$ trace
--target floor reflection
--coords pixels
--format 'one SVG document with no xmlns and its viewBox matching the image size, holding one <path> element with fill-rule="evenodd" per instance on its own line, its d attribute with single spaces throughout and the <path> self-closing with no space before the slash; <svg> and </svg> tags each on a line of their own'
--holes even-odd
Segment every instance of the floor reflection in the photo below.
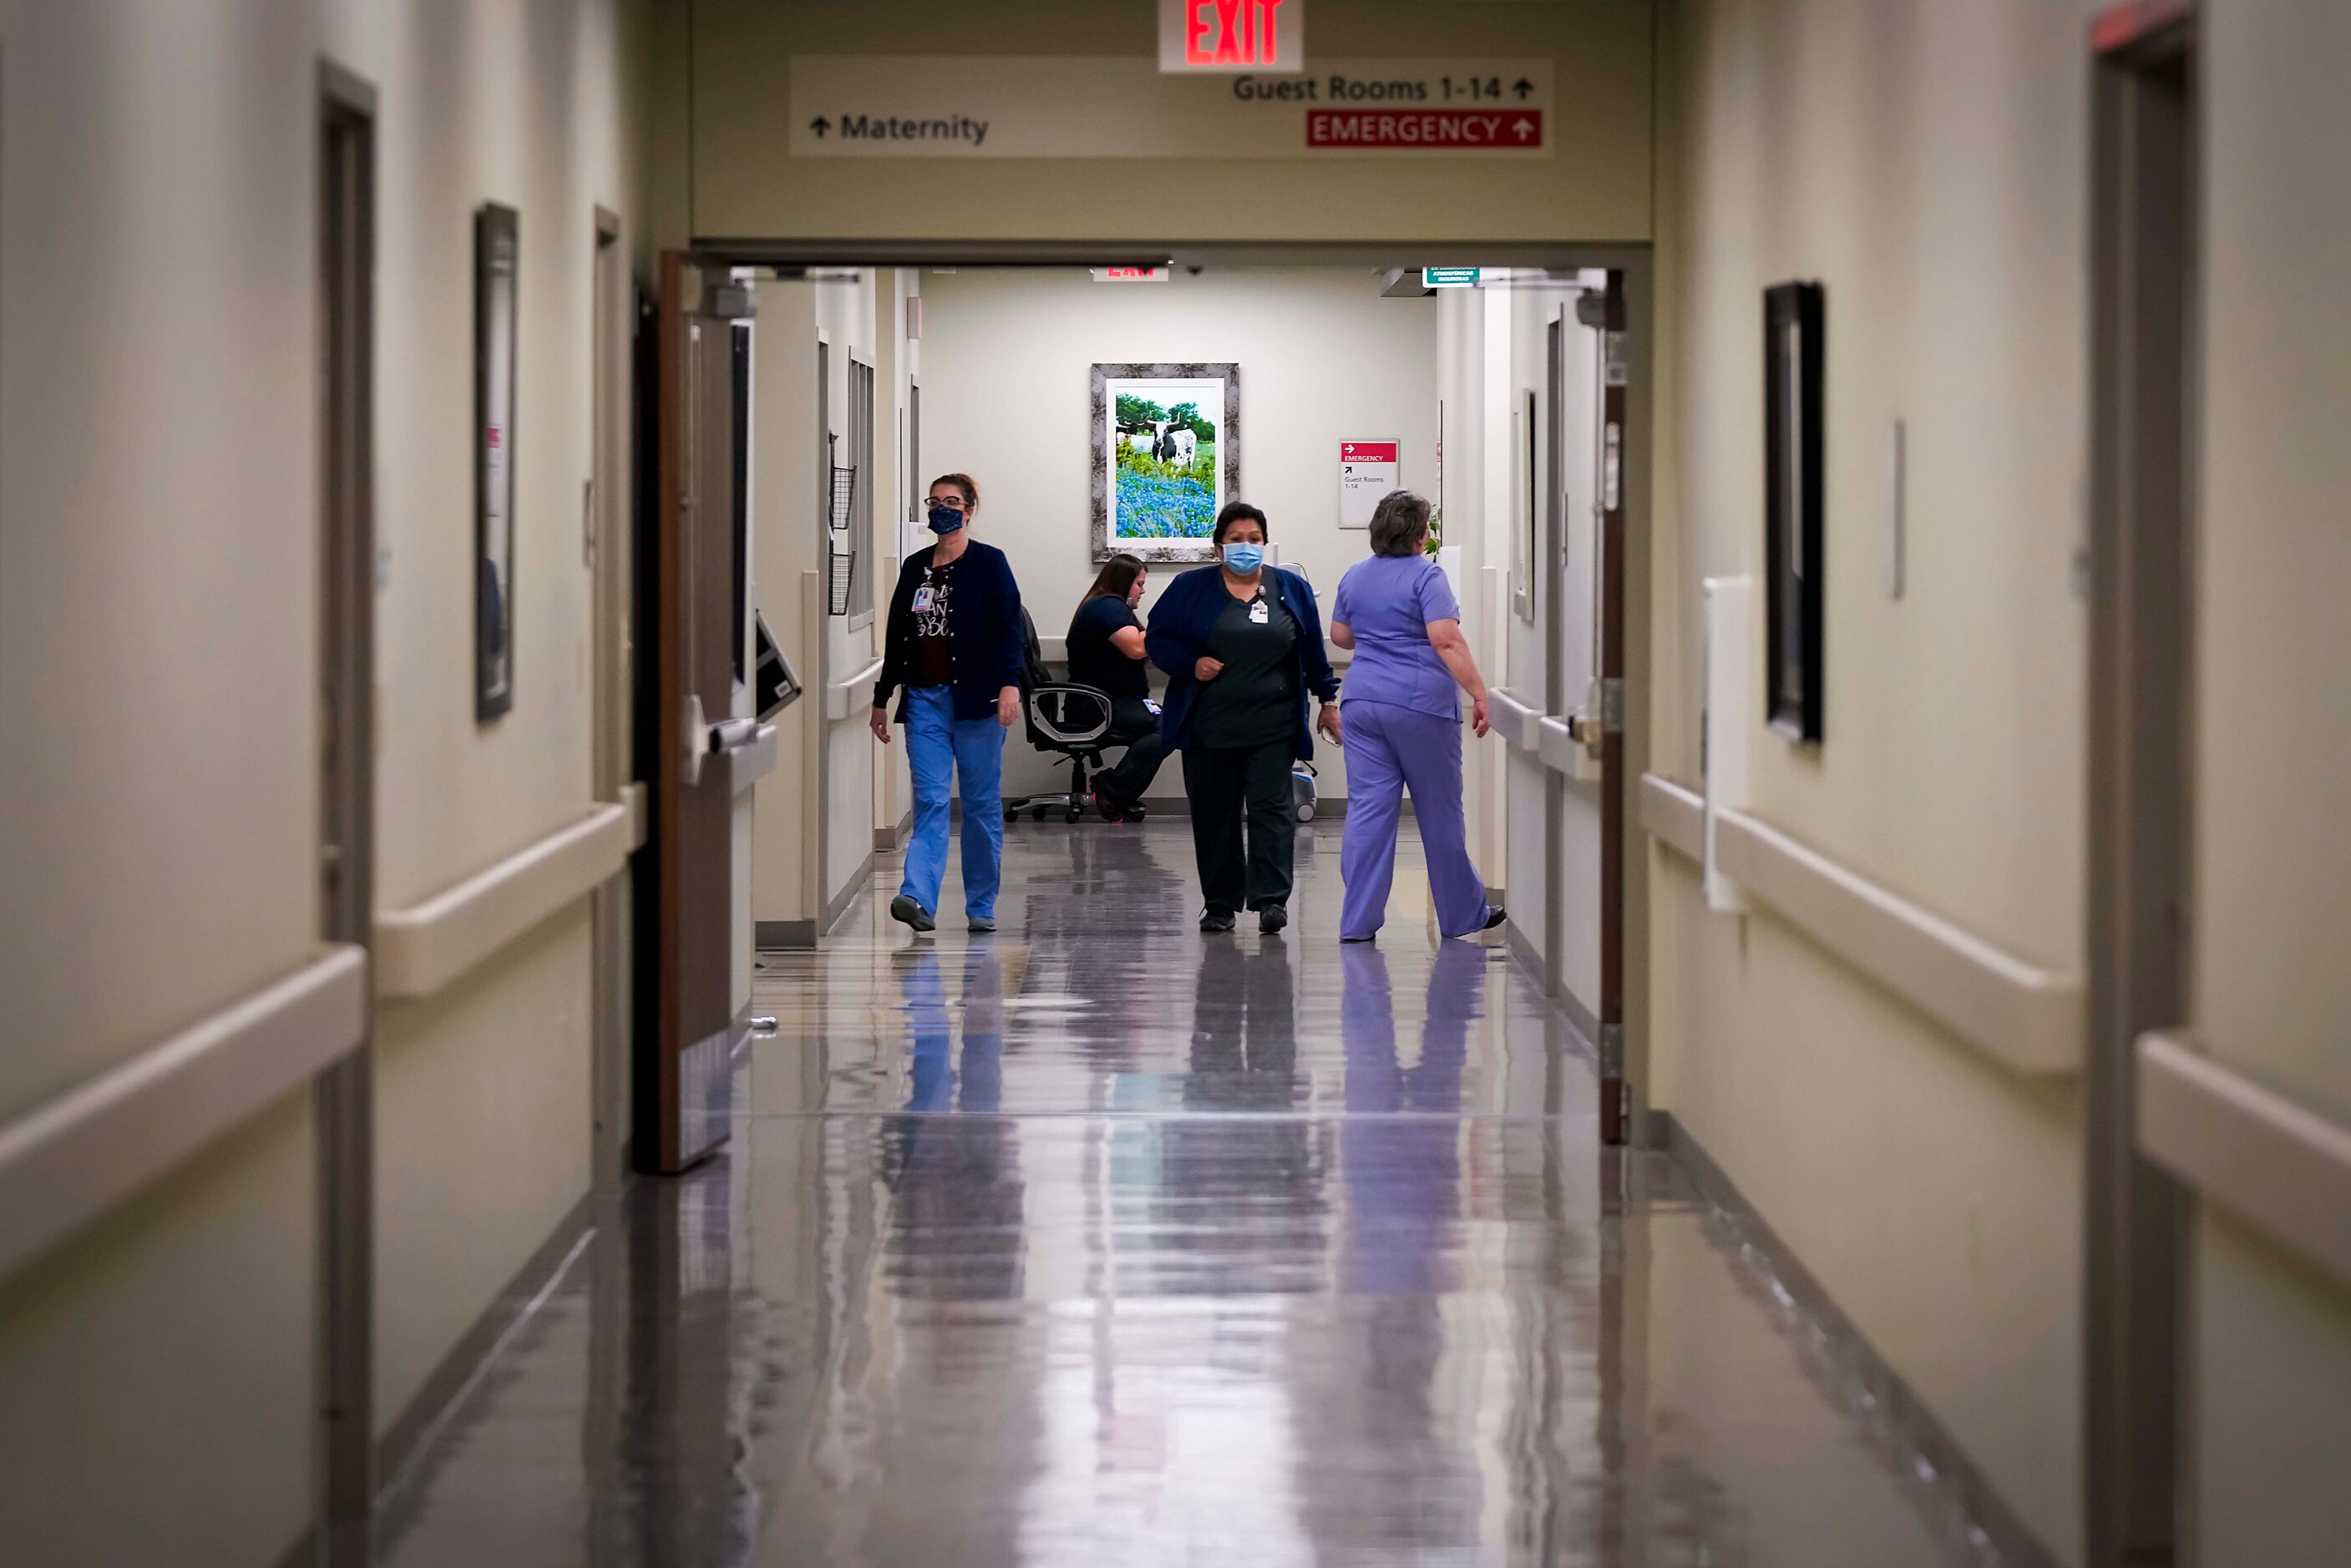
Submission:
<svg viewBox="0 0 2351 1568">
<path fill-rule="evenodd" d="M 601 1211 L 585 1245 L 402 1478 L 383 1522 L 392 1563 L 800 1564 L 1876 1563 L 1963 1562 L 1965 1543 L 1904 1490 L 1889 1449 L 1840 1403 L 1834 1372 L 1808 1358 L 1768 1291 L 1663 1161 L 1597 1149 L 1591 1064 L 1519 971 L 1484 945 L 1436 941 L 1420 909 L 1394 910 L 1380 947 L 1336 944 L 1333 858 L 1306 853 L 1290 932 L 1204 940 L 1193 930 L 1183 824 L 1015 833 L 998 938 L 910 940 L 872 917 L 819 954 L 767 960 L 759 1003 L 783 1024 L 744 1064 L 733 1143 L 684 1181 L 640 1184 Z"/>
</svg>

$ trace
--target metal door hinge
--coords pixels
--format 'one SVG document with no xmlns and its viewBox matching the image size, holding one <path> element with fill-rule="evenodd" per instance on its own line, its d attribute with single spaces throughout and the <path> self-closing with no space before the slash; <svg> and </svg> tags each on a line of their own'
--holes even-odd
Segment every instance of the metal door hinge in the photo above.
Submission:
<svg viewBox="0 0 2351 1568">
<path fill-rule="evenodd" d="M 1619 1024 L 1603 1024 L 1599 1030 L 1598 1050 L 1600 1076 L 1606 1078 L 1621 1077 L 1623 1074 L 1624 1050 L 1623 1027 Z"/>
<path fill-rule="evenodd" d="M 1601 682 L 1601 722 L 1603 732 L 1610 734 L 1621 734 L 1624 731 L 1624 683 L 1622 678 L 1604 678 Z"/>
</svg>

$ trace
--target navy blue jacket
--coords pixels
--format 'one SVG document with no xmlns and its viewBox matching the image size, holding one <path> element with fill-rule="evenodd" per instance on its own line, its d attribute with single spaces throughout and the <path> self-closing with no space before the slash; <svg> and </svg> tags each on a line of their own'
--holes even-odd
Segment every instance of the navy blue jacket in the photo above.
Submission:
<svg viewBox="0 0 2351 1568">
<path fill-rule="evenodd" d="M 950 688 L 954 717 L 959 722 L 995 718 L 1000 690 L 1022 685 L 1026 672 L 1025 628 L 1019 589 L 1006 556 L 995 547 L 973 540 L 955 564 L 949 615 Z M 935 545 L 917 552 L 904 562 L 890 603 L 885 625 L 883 663 L 874 688 L 873 706 L 883 709 L 914 671 L 916 631 L 912 602 L 935 554 Z M 902 696 L 894 718 L 905 722 L 905 704 Z"/>
<path fill-rule="evenodd" d="M 1155 603 L 1146 631 L 1146 654 L 1169 678 L 1162 711 L 1161 732 L 1170 750 L 1186 746 L 1202 686 L 1193 672 L 1197 659 L 1207 656 L 1213 628 L 1232 598 L 1222 580 L 1222 567 L 1212 566 L 1178 575 Z M 1297 623 L 1298 694 L 1296 704 L 1296 756 L 1310 759 L 1313 747 L 1306 701 L 1310 692 L 1326 703 L 1337 699 L 1340 683 L 1330 664 L 1314 594 L 1302 576 L 1269 565 L 1263 569 L 1263 591 L 1280 602 Z"/>
</svg>

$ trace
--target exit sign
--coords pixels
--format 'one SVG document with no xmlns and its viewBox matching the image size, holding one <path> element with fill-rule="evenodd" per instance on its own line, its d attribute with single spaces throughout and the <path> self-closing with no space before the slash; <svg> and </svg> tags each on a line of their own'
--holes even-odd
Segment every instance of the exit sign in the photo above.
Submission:
<svg viewBox="0 0 2351 1568">
<path fill-rule="evenodd" d="M 1162 73 L 1297 73 L 1303 70 L 1303 0 L 1160 0 L 1160 69 Z"/>
<path fill-rule="evenodd" d="M 1090 268 L 1093 281 L 1108 283 L 1164 283 L 1169 280 L 1170 269 L 1165 266 L 1135 266 L 1130 265 Z"/>
<path fill-rule="evenodd" d="M 1482 269 L 1479 267 L 1423 267 L 1424 288 L 1474 287 L 1479 283 Z"/>
</svg>

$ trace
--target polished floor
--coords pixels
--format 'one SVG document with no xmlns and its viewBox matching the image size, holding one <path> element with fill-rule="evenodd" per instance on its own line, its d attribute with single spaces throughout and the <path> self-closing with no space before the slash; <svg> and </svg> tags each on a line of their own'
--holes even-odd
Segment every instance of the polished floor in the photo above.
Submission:
<svg viewBox="0 0 2351 1568">
<path fill-rule="evenodd" d="M 1411 843 L 1378 946 L 1340 946 L 1337 825 L 1302 831 L 1294 925 L 1280 937 L 1198 935 L 1185 825 L 1013 827 L 997 937 L 966 938 L 952 874 L 938 936 L 917 940 L 880 914 L 896 874 L 886 863 L 848 931 L 812 954 L 763 956 L 757 1006 L 780 1022 L 745 1054 L 732 1147 L 687 1180 L 639 1183 L 604 1208 L 391 1490 L 383 1556 L 395 1564 L 1198 1565 L 1456 1563 L 1890 1565 L 1994 1561 L 1865 1402 L 1727 1220 L 1698 1201 L 1664 1157 L 1600 1150 L 1590 1057 L 1499 948 L 1437 940 Z"/>
</svg>

